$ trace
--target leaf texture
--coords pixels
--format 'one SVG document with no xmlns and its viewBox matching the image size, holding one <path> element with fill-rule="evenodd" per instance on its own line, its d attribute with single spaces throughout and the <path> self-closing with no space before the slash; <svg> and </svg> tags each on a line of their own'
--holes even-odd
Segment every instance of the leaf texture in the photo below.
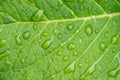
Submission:
<svg viewBox="0 0 120 80">
<path fill-rule="evenodd" d="M 120 80 L 120 0 L 0 0 L 0 80 Z"/>
</svg>

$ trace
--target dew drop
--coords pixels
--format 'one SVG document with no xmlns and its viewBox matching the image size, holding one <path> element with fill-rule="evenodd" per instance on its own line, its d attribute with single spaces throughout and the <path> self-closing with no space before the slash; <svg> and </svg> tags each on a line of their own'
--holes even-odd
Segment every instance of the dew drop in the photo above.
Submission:
<svg viewBox="0 0 120 80">
<path fill-rule="evenodd" d="M 25 80 L 32 80 L 31 77 L 27 76 Z"/>
<path fill-rule="evenodd" d="M 48 49 L 51 45 L 53 38 L 50 39 L 45 41 L 44 41 L 41 47 L 44 49 Z"/>
<path fill-rule="evenodd" d="M 30 38 L 30 31 L 27 31 L 23 33 L 23 38 L 26 40 Z"/>
<path fill-rule="evenodd" d="M 58 39 L 62 39 L 62 34 L 60 32 L 57 36 Z"/>
<path fill-rule="evenodd" d="M 96 29 L 95 32 L 98 33 L 99 31 L 99 29 Z"/>
<path fill-rule="evenodd" d="M 0 47 L 3 47 L 5 45 L 6 41 L 4 39 L 0 39 Z"/>
<path fill-rule="evenodd" d="M 6 60 L 5 63 L 5 65 L 9 66 L 11 63 L 10 61 Z"/>
<path fill-rule="evenodd" d="M 73 62 L 73 63 L 68 65 L 64 70 L 64 73 L 67 74 L 75 71 L 75 62 Z"/>
<path fill-rule="evenodd" d="M 86 74 L 87 75 L 88 75 L 92 74 L 95 70 L 96 69 L 95 65 L 92 65 L 88 70 Z"/>
<path fill-rule="evenodd" d="M 17 45 L 20 45 L 22 42 L 19 35 L 17 36 L 15 36 L 15 40 Z"/>
<path fill-rule="evenodd" d="M 62 54 L 62 52 L 58 52 L 57 55 L 57 56 L 61 56 Z"/>
<path fill-rule="evenodd" d="M 83 36 L 81 33 L 79 37 L 82 38 Z"/>
<path fill-rule="evenodd" d="M 85 27 L 85 34 L 89 36 L 92 34 L 93 30 L 92 25 L 91 24 L 87 24 Z"/>
<path fill-rule="evenodd" d="M 82 64 L 78 64 L 78 66 L 80 69 L 83 65 Z"/>
<path fill-rule="evenodd" d="M 73 24 L 69 24 L 67 27 L 67 28 L 69 31 L 73 29 L 74 28 L 74 24 L 72 23 Z"/>
<path fill-rule="evenodd" d="M 21 63 L 24 64 L 25 63 L 25 59 L 21 59 Z"/>
<path fill-rule="evenodd" d="M 116 68 L 109 71 L 108 72 L 108 76 L 113 77 L 117 76 L 118 75 L 120 70 L 120 66 L 117 66 Z"/>
<path fill-rule="evenodd" d="M 42 19 L 43 15 L 44 15 L 42 10 L 39 10 L 37 11 L 33 14 L 32 19 L 34 21 L 40 21 Z"/>
<path fill-rule="evenodd" d="M 48 33 L 46 32 L 45 31 L 42 35 L 46 37 L 47 35 L 48 37 Z"/>
<path fill-rule="evenodd" d="M 84 10 L 82 9 L 84 8 L 82 4 L 79 8 L 81 9 L 79 10 Z"/>
<path fill-rule="evenodd" d="M 67 47 L 69 50 L 73 50 L 76 46 L 75 44 L 71 43 L 70 42 L 67 46 Z"/>
<path fill-rule="evenodd" d="M 112 50 L 113 54 L 116 50 L 114 47 Z"/>
<path fill-rule="evenodd" d="M 100 50 L 104 51 L 106 49 L 107 45 L 105 42 L 100 42 L 99 45 Z"/>
<path fill-rule="evenodd" d="M 108 36 L 108 32 L 105 32 L 104 37 L 107 38 Z"/>
<path fill-rule="evenodd" d="M 33 29 L 36 30 L 38 29 L 38 26 L 37 25 L 33 25 Z"/>
<path fill-rule="evenodd" d="M 77 56 L 78 54 L 78 52 L 74 51 L 73 54 L 73 56 Z"/>
<path fill-rule="evenodd" d="M 54 35 L 55 34 L 58 32 L 56 28 L 53 30 Z"/>
<path fill-rule="evenodd" d="M 113 44 L 117 44 L 120 33 L 120 31 L 118 34 L 113 36 L 111 39 L 111 43 Z"/>
<path fill-rule="evenodd" d="M 66 56 L 64 57 L 63 58 L 64 61 L 68 60 L 68 57 Z"/>
</svg>

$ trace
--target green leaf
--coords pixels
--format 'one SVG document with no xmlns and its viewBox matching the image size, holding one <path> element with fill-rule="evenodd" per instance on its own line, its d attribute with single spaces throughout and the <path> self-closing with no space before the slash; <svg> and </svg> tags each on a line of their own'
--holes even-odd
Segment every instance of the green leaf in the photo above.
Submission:
<svg viewBox="0 0 120 80">
<path fill-rule="evenodd" d="M 119 80 L 120 78 L 120 0 L 0 0 L 0 80 Z"/>
</svg>

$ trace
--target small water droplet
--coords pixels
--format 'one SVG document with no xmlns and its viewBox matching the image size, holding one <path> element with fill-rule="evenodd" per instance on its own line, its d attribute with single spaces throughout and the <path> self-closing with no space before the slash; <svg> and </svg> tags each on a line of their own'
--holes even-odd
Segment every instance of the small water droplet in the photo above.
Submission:
<svg viewBox="0 0 120 80">
<path fill-rule="evenodd" d="M 71 43 L 70 42 L 67 46 L 67 47 L 69 50 L 73 50 L 76 46 L 75 44 Z"/>
<path fill-rule="evenodd" d="M 66 56 L 64 57 L 63 58 L 64 61 L 68 60 L 68 57 Z"/>
<path fill-rule="evenodd" d="M 38 29 L 38 26 L 37 25 L 33 25 L 33 29 L 36 30 Z"/>
<path fill-rule="evenodd" d="M 11 63 L 10 61 L 6 60 L 5 63 L 5 65 L 9 66 Z"/>
<path fill-rule="evenodd" d="M 75 71 L 75 62 L 73 62 L 73 63 L 68 65 L 64 70 L 64 73 L 67 74 Z"/>
<path fill-rule="evenodd" d="M 107 38 L 108 36 L 108 32 L 105 32 L 104 37 Z"/>
<path fill-rule="evenodd" d="M 67 27 L 68 30 L 72 30 L 74 28 L 74 24 L 72 23 L 73 24 L 69 24 Z"/>
<path fill-rule="evenodd" d="M 89 61 L 87 58 L 86 62 L 88 63 Z"/>
<path fill-rule="evenodd" d="M 6 41 L 4 39 L 0 39 L 0 47 L 3 47 L 5 45 Z"/>
<path fill-rule="evenodd" d="M 100 42 L 99 45 L 100 50 L 104 51 L 106 49 L 107 45 L 105 42 Z"/>
<path fill-rule="evenodd" d="M 111 43 L 113 44 L 117 44 L 120 33 L 120 31 L 118 34 L 114 35 L 111 39 Z"/>
<path fill-rule="evenodd" d="M 42 10 L 39 10 L 37 11 L 33 14 L 32 19 L 34 21 L 40 21 L 42 18 L 44 14 Z"/>
<path fill-rule="evenodd" d="M 23 63 L 25 63 L 25 59 L 21 59 L 21 63 L 25 64 Z"/>
<path fill-rule="evenodd" d="M 48 33 L 46 32 L 45 31 L 42 35 L 46 37 L 47 35 L 48 37 Z"/>
<path fill-rule="evenodd" d="M 20 45 L 22 42 L 20 38 L 20 35 L 16 36 L 15 35 L 15 40 L 17 45 Z"/>
<path fill-rule="evenodd" d="M 78 52 L 74 51 L 73 54 L 73 56 L 77 56 L 78 54 Z"/>
<path fill-rule="evenodd" d="M 57 55 L 60 56 L 62 55 L 62 52 L 58 52 Z"/>
<path fill-rule="evenodd" d="M 84 6 L 82 5 L 80 5 L 79 9 L 80 7 L 80 10 L 83 10 Z"/>
<path fill-rule="evenodd" d="M 78 66 L 80 69 L 83 65 L 82 64 L 78 64 Z"/>
<path fill-rule="evenodd" d="M 48 49 L 50 46 L 52 42 L 53 38 L 50 39 L 45 41 L 44 41 L 41 47 L 44 49 Z"/>
<path fill-rule="evenodd" d="M 84 37 L 82 36 L 84 35 L 80 34 L 80 38 Z"/>
<path fill-rule="evenodd" d="M 87 24 L 85 27 L 85 34 L 89 36 L 92 34 L 93 30 L 92 25 L 91 24 Z"/>
<path fill-rule="evenodd" d="M 53 30 L 53 34 L 56 34 L 58 32 L 56 28 Z"/>
<path fill-rule="evenodd" d="M 78 2 L 83 2 L 85 0 L 78 0 Z"/>
<path fill-rule="evenodd" d="M 86 74 L 86 75 L 90 75 L 91 74 L 95 71 L 96 67 L 95 65 L 92 65 L 88 70 Z"/>
<path fill-rule="evenodd" d="M 57 36 L 58 39 L 62 39 L 62 34 L 60 32 Z"/>
<path fill-rule="evenodd" d="M 113 54 L 116 50 L 114 47 L 112 50 Z"/>
<path fill-rule="evenodd" d="M 32 80 L 31 77 L 27 76 L 25 80 Z"/>
<path fill-rule="evenodd" d="M 99 31 L 99 29 L 96 29 L 95 32 L 98 33 Z"/>
<path fill-rule="evenodd" d="M 23 38 L 26 40 L 30 38 L 30 31 L 27 31 L 23 33 Z"/>
</svg>

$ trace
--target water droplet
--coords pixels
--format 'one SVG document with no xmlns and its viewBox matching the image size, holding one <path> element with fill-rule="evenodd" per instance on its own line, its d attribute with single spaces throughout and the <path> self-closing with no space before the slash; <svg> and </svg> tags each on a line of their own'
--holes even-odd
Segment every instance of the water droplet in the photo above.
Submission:
<svg viewBox="0 0 120 80">
<path fill-rule="evenodd" d="M 41 47 L 44 49 L 48 49 L 50 46 L 53 40 L 53 38 L 52 38 L 49 40 L 44 41 Z"/>
<path fill-rule="evenodd" d="M 42 10 L 39 10 L 37 11 L 33 14 L 32 19 L 34 21 L 40 21 L 42 18 L 44 14 Z"/>
<path fill-rule="evenodd" d="M 67 46 L 67 47 L 69 50 L 73 50 L 76 46 L 75 44 L 71 43 L 70 42 Z"/>
<path fill-rule="evenodd" d="M 108 72 L 108 76 L 113 77 L 117 76 L 118 75 L 120 70 L 120 66 L 118 65 L 116 68 L 109 71 Z"/>
<path fill-rule="evenodd" d="M 26 40 L 30 38 L 30 31 L 27 31 L 23 33 L 23 38 Z"/>
<path fill-rule="evenodd" d="M 82 64 L 78 64 L 78 66 L 80 69 L 83 65 Z"/>
<path fill-rule="evenodd" d="M 38 26 L 37 25 L 33 25 L 33 29 L 36 30 L 38 29 Z"/>
<path fill-rule="evenodd" d="M 25 64 L 23 63 L 25 63 L 25 59 L 21 59 L 21 63 Z"/>
<path fill-rule="evenodd" d="M 87 24 L 85 27 L 85 34 L 89 36 L 92 34 L 93 30 L 92 25 L 91 24 Z"/>
<path fill-rule="evenodd" d="M 78 54 L 78 52 L 74 51 L 73 54 L 73 56 L 77 56 Z"/>
<path fill-rule="evenodd" d="M 65 74 L 73 72 L 75 69 L 75 62 L 73 62 L 73 63 L 68 65 L 64 70 L 64 72 Z"/>
<path fill-rule="evenodd" d="M 88 70 L 86 73 L 86 75 L 90 75 L 91 74 L 95 71 L 96 67 L 95 65 L 92 65 Z"/>
<path fill-rule="evenodd" d="M 108 36 L 108 32 L 105 32 L 104 37 L 107 38 Z"/>
<path fill-rule="evenodd" d="M 27 76 L 25 80 L 32 80 L 31 77 Z"/>
<path fill-rule="evenodd" d="M 74 24 L 72 23 L 73 24 L 69 24 L 67 27 L 68 30 L 72 30 L 74 28 Z"/>
<path fill-rule="evenodd" d="M 117 35 L 113 36 L 111 39 L 111 43 L 113 44 L 117 44 L 118 39 L 117 36 Z"/>
<path fill-rule="evenodd" d="M 60 32 L 57 36 L 58 39 L 61 39 L 62 38 L 62 34 Z"/>
<path fill-rule="evenodd" d="M 6 41 L 4 39 L 0 39 L 0 47 L 3 47 L 5 45 Z"/>
<path fill-rule="evenodd" d="M 45 32 L 44 31 L 43 36 L 47 37 L 45 36 L 48 36 L 48 34 L 49 33 Z"/>
<path fill-rule="evenodd" d="M 84 6 L 82 4 L 80 7 L 80 10 L 83 10 Z"/>
<path fill-rule="evenodd" d="M 116 50 L 114 47 L 112 50 L 113 54 Z"/>
<path fill-rule="evenodd" d="M 80 34 L 80 38 L 84 37 L 82 36 L 84 35 Z"/>
<path fill-rule="evenodd" d="M 87 58 L 86 62 L 88 63 L 89 61 Z"/>
<path fill-rule="evenodd" d="M 85 0 L 78 0 L 78 2 L 83 2 Z"/>
<path fill-rule="evenodd" d="M 106 49 L 107 45 L 105 42 L 100 42 L 99 46 L 100 50 L 104 51 Z"/>
<path fill-rule="evenodd" d="M 62 52 L 58 52 L 57 55 L 60 56 L 62 55 Z"/>
<path fill-rule="evenodd" d="M 20 45 L 22 42 L 20 38 L 20 35 L 16 36 L 15 35 L 15 40 L 17 45 Z"/>
<path fill-rule="evenodd" d="M 68 57 L 66 56 L 64 57 L 63 58 L 64 61 L 68 60 Z"/>
<path fill-rule="evenodd" d="M 99 29 L 96 29 L 95 32 L 98 33 L 99 31 Z"/>
<path fill-rule="evenodd" d="M 56 34 L 57 33 L 57 29 L 55 28 L 53 32 L 53 34 Z"/>
<path fill-rule="evenodd" d="M 5 63 L 5 65 L 9 66 L 11 63 L 10 61 L 6 60 Z"/>
</svg>

